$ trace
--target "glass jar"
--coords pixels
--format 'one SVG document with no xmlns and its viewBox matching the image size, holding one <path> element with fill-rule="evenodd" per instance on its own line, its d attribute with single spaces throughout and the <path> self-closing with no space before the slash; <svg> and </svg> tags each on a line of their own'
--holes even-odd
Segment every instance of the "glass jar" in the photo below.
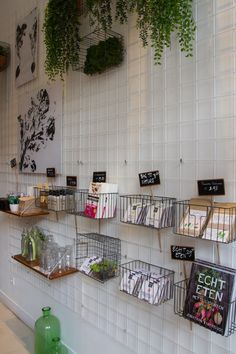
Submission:
<svg viewBox="0 0 236 354">
<path fill-rule="evenodd" d="M 51 314 L 51 308 L 49 307 L 44 307 L 42 310 L 43 315 L 35 322 L 35 353 L 33 354 L 44 354 L 51 353 L 52 345 L 52 339 L 58 337 L 60 338 L 60 324 L 59 319 L 55 316 Z"/>
<path fill-rule="evenodd" d="M 68 354 L 68 350 L 67 349 L 61 342 L 59 337 L 56 337 L 52 339 L 52 348 L 50 354 Z"/>
</svg>

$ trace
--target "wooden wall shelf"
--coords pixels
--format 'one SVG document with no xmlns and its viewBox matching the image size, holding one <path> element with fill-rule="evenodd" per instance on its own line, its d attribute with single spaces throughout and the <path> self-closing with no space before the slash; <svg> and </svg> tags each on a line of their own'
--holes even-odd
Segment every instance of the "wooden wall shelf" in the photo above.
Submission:
<svg viewBox="0 0 236 354">
<path fill-rule="evenodd" d="M 11 211 L 6 210 L 2 210 L 0 211 L 11 215 L 12 215 L 20 217 L 27 217 L 44 216 L 49 214 L 49 212 L 48 211 L 40 210 L 35 210 L 23 213 L 18 212 L 16 213 L 11 212 Z"/>
<path fill-rule="evenodd" d="M 39 267 L 39 262 L 38 260 L 34 261 L 28 261 L 20 254 L 12 256 L 13 259 L 41 275 L 50 280 L 62 278 L 63 277 L 72 274 L 76 273 L 79 271 L 77 269 L 72 267 L 68 269 L 61 272 L 55 271 L 51 274 L 48 274 L 41 271 Z"/>
</svg>

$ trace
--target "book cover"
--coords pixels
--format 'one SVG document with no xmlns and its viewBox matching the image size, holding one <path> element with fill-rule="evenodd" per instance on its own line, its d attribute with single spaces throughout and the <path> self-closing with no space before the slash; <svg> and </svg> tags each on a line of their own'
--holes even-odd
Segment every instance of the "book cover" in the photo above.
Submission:
<svg viewBox="0 0 236 354">
<path fill-rule="evenodd" d="M 191 273 L 188 285 L 183 314 L 184 317 L 205 327 L 219 334 L 224 335 L 227 331 L 229 326 L 228 322 L 228 318 L 230 307 L 230 302 L 234 300 L 235 294 L 235 272 L 227 270 L 225 267 L 208 262 L 195 261 L 192 265 Z"/>
</svg>

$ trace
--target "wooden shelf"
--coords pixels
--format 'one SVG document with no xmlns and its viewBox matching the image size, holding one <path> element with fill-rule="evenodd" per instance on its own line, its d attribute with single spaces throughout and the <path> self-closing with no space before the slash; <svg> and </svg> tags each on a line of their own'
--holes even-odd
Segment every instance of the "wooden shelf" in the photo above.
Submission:
<svg viewBox="0 0 236 354">
<path fill-rule="evenodd" d="M 39 262 L 38 260 L 34 261 L 28 261 L 20 254 L 12 256 L 12 258 L 22 264 L 39 274 L 50 280 L 56 279 L 72 274 L 79 272 L 76 268 L 70 268 L 61 272 L 55 271 L 51 274 L 48 274 L 41 271 L 39 267 Z"/>
<path fill-rule="evenodd" d="M 18 213 L 14 213 L 10 211 L 6 210 L 2 210 L 0 211 L 11 215 L 12 215 L 20 217 L 27 217 L 44 216 L 49 214 L 49 212 L 47 211 L 42 210 L 38 209 L 40 210 L 35 210 L 23 213 L 17 212 Z"/>
</svg>

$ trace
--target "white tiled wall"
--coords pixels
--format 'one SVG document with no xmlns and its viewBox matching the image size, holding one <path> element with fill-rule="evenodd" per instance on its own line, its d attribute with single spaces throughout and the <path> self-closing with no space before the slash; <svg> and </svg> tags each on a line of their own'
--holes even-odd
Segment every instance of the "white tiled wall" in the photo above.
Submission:
<svg viewBox="0 0 236 354">
<path fill-rule="evenodd" d="M 185 199 L 197 194 L 197 179 L 224 177 L 226 185 L 226 195 L 218 200 L 236 201 L 236 170 L 236 115 L 235 96 L 236 0 L 194 0 L 194 15 L 197 21 L 197 32 L 193 59 L 186 59 L 179 51 L 177 43 L 173 37 L 172 48 L 164 53 L 162 66 L 154 66 L 152 50 L 141 46 L 135 26 L 135 19 L 131 17 L 127 26 L 114 28 L 124 35 L 126 50 L 125 60 L 121 67 L 98 76 L 88 77 L 78 72 L 70 72 L 63 83 L 64 94 L 62 175 L 57 178 L 56 184 L 65 184 L 65 175 L 78 175 L 79 188 L 86 188 L 94 170 L 106 170 L 109 182 L 118 183 L 120 193 L 150 193 L 139 189 L 138 172 L 154 169 L 160 170 L 161 185 L 152 189 L 155 194 Z M 23 228 L 36 223 L 53 233 L 59 242 L 69 243 L 75 236 L 75 225 L 73 216 L 61 214 L 58 223 L 53 212 L 48 218 L 21 220 L 1 215 L 0 244 L 0 284 L 1 295 L 14 309 L 31 323 L 39 316 L 41 307 L 50 304 L 62 323 L 62 339 L 75 353 L 122 354 L 236 354 L 236 335 L 224 338 L 196 325 L 191 328 L 189 322 L 174 315 L 172 301 L 157 308 L 144 304 L 119 292 L 117 279 L 102 285 L 78 275 L 53 282 L 48 282 L 11 260 L 12 255 L 20 252 L 20 235 Z M 22 96 L 43 86 L 47 80 L 43 67 L 45 55 L 42 33 L 40 31 L 40 63 L 38 79 L 16 89 L 14 81 L 14 34 L 16 22 L 29 13 L 35 5 L 40 9 L 40 29 L 42 26 L 45 0 L 1 0 L 0 27 L 1 39 L 10 43 L 12 51 L 11 65 L 7 71 L 0 73 L 0 187 L 1 195 L 16 189 L 17 179 L 21 191 L 45 178 L 28 174 L 18 176 L 9 168 L 8 161 L 17 154 L 17 107 Z M 121 224 L 118 219 L 101 222 L 101 233 L 122 238 L 122 258 L 139 259 L 175 270 L 175 280 L 183 279 L 181 264 L 170 259 L 170 244 L 195 245 L 197 257 L 214 261 L 216 257 L 216 248 L 212 243 L 199 240 L 186 240 L 173 234 L 171 230 L 161 232 L 162 253 L 159 246 L 157 232 Z M 236 249 L 234 244 L 220 246 L 221 262 L 236 268 Z M 81 230 L 98 231 L 98 222 L 78 219 Z"/>
</svg>

